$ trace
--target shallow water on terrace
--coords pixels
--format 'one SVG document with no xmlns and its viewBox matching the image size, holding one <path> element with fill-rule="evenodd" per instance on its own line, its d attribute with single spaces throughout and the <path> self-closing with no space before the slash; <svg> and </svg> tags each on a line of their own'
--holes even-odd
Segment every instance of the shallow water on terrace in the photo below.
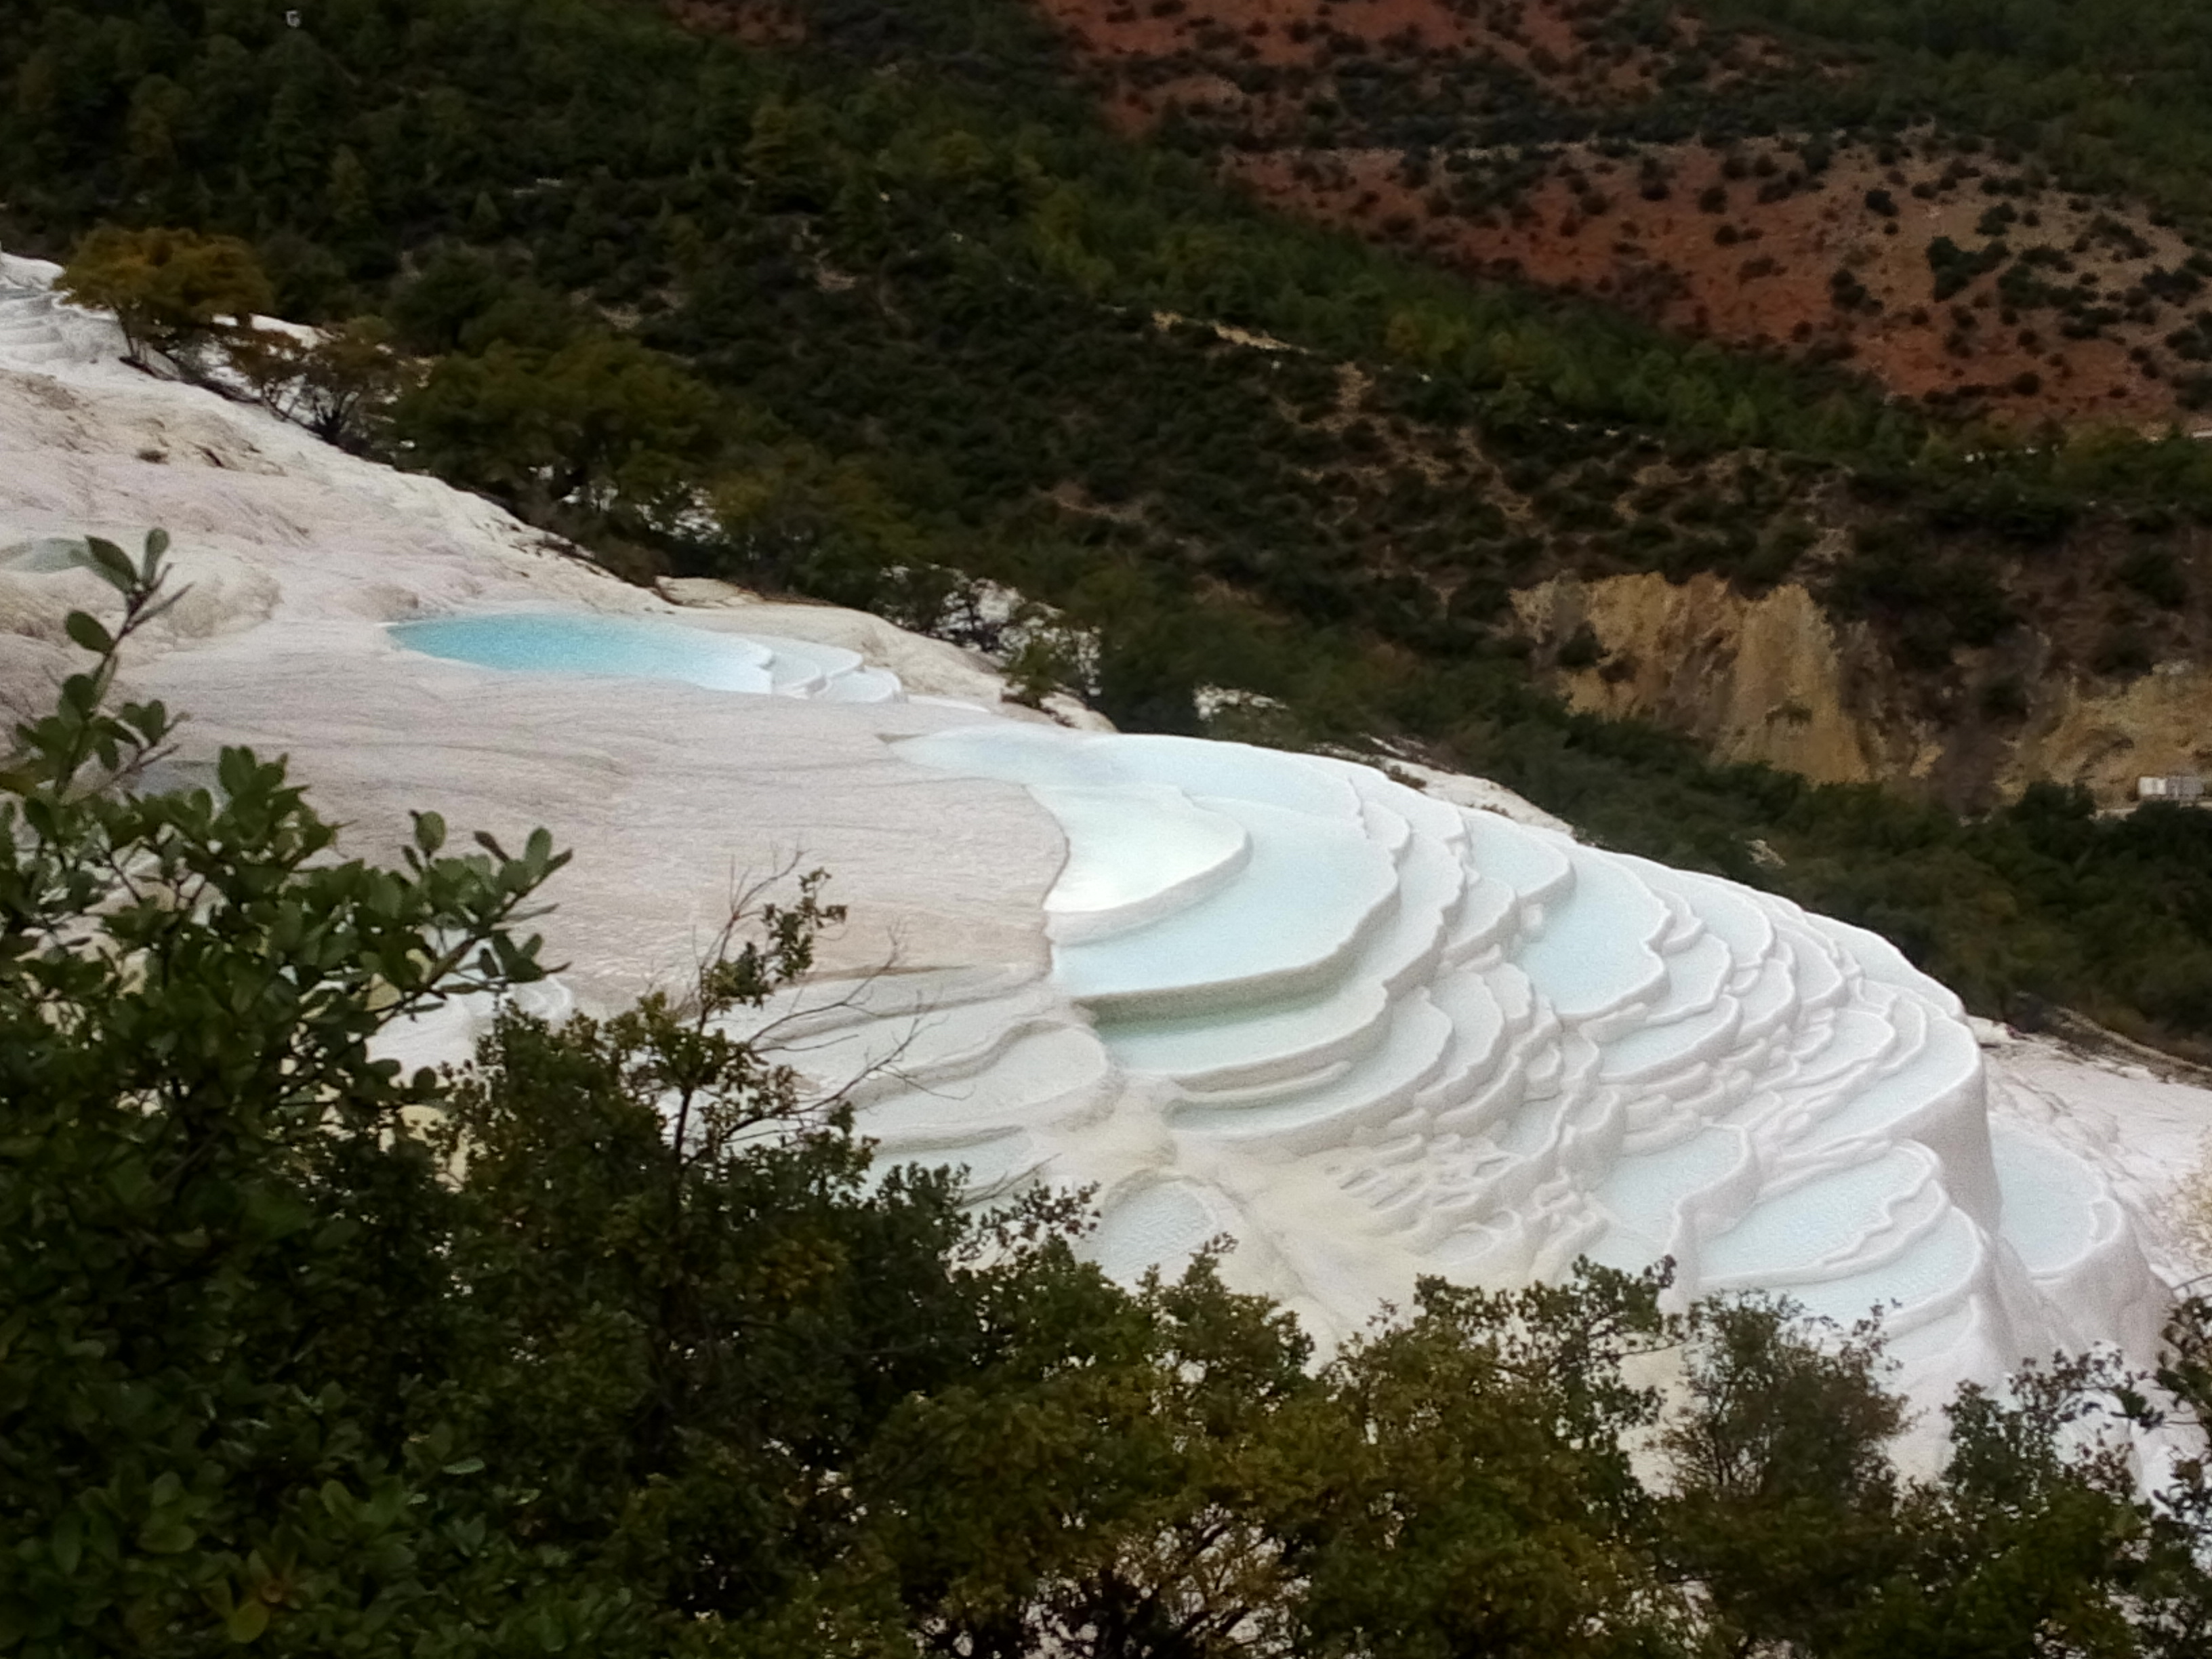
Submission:
<svg viewBox="0 0 2212 1659">
<path fill-rule="evenodd" d="M 1787 1294 L 1809 1314 L 1847 1325 L 1876 1310 L 1911 1310 L 1918 1304 L 1966 1290 L 1981 1262 L 1983 1249 L 1978 1232 L 1968 1217 L 1954 1210 L 1895 1261 L 1850 1277 L 1790 1286 Z"/>
<path fill-rule="evenodd" d="M 1197 903 L 1134 932 L 1055 948 L 1055 975 L 1061 986 L 1079 998 L 1108 1000 L 1175 992 L 1189 1000 L 1190 1009 L 1249 1001 L 1261 993 L 1257 982 L 1304 969 L 1310 978 L 1350 952 L 1374 915 L 1395 895 L 1395 866 L 1346 820 L 1332 821 L 1242 799 L 1208 798 L 1206 807 L 1243 826 L 1252 850 L 1239 878 Z M 1317 986 L 1301 984 L 1273 987 L 1279 996 L 1310 992 Z"/>
<path fill-rule="evenodd" d="M 1624 1157 L 1597 1188 L 1596 1198 L 1611 1212 L 1622 1228 L 1663 1251 L 1671 1242 L 1675 1207 L 1685 1198 L 1698 1193 L 1735 1167 L 1745 1155 L 1741 1135 L 1724 1128 L 1708 1128 L 1670 1146 L 1651 1153 Z"/>
<path fill-rule="evenodd" d="M 388 630 L 396 642 L 411 651 L 493 669 L 673 680 L 714 690 L 766 694 L 775 689 L 769 649 L 744 639 L 683 626 L 617 617 L 534 613 L 512 613 L 448 617 L 392 624 Z"/>
<path fill-rule="evenodd" d="M 2069 1264 L 2100 1231 L 2093 1182 L 2081 1164 L 2057 1148 L 2017 1134 L 2000 1132 L 1992 1136 L 1992 1154 L 2002 1197 L 2002 1231 L 2032 1273 L 2048 1272 Z"/>
<path fill-rule="evenodd" d="M 1541 932 L 1518 956 L 1519 965 L 1565 1018 L 1581 1018 L 1612 1008 L 1634 994 L 1656 988 L 1663 978 L 1663 965 L 1648 942 L 1659 935 L 1668 921 L 1668 912 L 1625 871 L 1608 862 L 1578 856 L 1573 861 L 1575 884 L 1551 907 Z"/>
<path fill-rule="evenodd" d="M 1911 1198 L 1929 1179 L 1923 1163 L 1893 1150 L 1876 1158 L 1825 1174 L 1761 1203 L 1732 1229 L 1705 1243 L 1701 1266 L 1708 1276 L 1753 1279 L 1762 1272 L 1808 1267 L 1838 1258 L 1887 1223 L 1891 1211 Z"/>
</svg>

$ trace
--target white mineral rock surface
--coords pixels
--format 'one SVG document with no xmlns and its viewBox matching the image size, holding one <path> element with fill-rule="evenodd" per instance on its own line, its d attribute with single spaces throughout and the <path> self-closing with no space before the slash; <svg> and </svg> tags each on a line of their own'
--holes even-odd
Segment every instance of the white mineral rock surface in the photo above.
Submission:
<svg viewBox="0 0 2212 1659">
<path fill-rule="evenodd" d="M 222 743 L 283 752 L 359 851 L 389 849 L 415 807 L 511 836 L 542 823 L 576 854 L 544 923 L 564 996 L 603 1009 L 687 970 L 742 879 L 794 859 L 828 868 L 853 915 L 795 1010 L 802 1063 L 827 1085 L 848 1084 L 883 1158 L 962 1164 L 979 1200 L 1034 1182 L 1095 1187 L 1103 1218 L 1089 1248 L 1125 1278 L 1231 1235 L 1231 1281 L 1285 1300 L 1326 1342 L 1358 1328 L 1425 1273 L 1501 1285 L 1562 1273 L 1578 1255 L 1629 1267 L 1673 1255 L 1682 1296 L 1757 1285 L 1844 1321 L 1883 1305 L 1906 1383 L 1926 1399 L 2052 1349 L 2108 1340 L 2149 1357 L 2170 1274 L 2189 1270 L 2156 1214 L 2212 1120 L 2212 1095 L 2084 1064 L 2033 1043 L 1984 1052 L 1954 999 L 1876 938 L 1741 886 L 1590 848 L 1492 785 L 1422 774 L 1418 789 L 1347 761 L 1058 726 L 1006 704 L 981 660 L 862 616 L 682 584 L 683 606 L 617 582 L 475 498 L 340 454 L 263 413 L 119 367 L 105 324 L 51 303 L 51 268 L 0 260 L 0 702 L 36 708 L 70 657 L 61 618 L 105 592 L 71 558 L 71 537 L 169 528 L 190 592 L 128 665 L 131 685 L 191 713 L 175 781 L 199 778 Z M 483 1011 L 461 1008 L 410 1036 L 414 1058 L 461 1054 Z"/>
</svg>

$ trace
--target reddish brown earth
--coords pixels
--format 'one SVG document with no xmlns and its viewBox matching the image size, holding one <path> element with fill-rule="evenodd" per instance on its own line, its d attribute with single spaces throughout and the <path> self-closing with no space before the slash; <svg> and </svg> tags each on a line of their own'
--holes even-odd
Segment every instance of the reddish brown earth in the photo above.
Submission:
<svg viewBox="0 0 2212 1659">
<path fill-rule="evenodd" d="M 1575 101 L 1632 99 L 1650 91 L 1667 55 L 1640 44 L 1598 47 L 1577 37 L 1577 7 L 1551 0 L 1038 0 L 1043 10 L 1061 27 L 1079 56 L 1110 69 L 1194 58 L 1222 70 L 1241 63 L 1322 70 L 1343 56 L 1365 47 L 1413 56 L 1433 52 L 1496 58 L 1553 94 Z M 1139 120 L 1154 120 L 1179 92 L 1172 74 L 1162 80 L 1133 76 L 1116 89 L 1115 106 Z M 1721 86 L 1734 76 L 1780 63 L 1778 54 L 1765 42 L 1747 37 L 1707 80 Z M 1702 32 L 1693 19 L 1674 21 L 1678 43 L 1694 46 Z M 1218 82 L 1219 76 L 1199 70 L 1188 80 Z M 1613 0 L 1599 0 L 1591 12 L 1610 12 Z"/>
<path fill-rule="evenodd" d="M 1719 156 L 1692 145 L 1670 154 L 1675 178 L 1663 203 L 1640 199 L 1635 167 L 1588 156 L 1566 161 L 1596 189 L 1597 199 L 1556 173 L 1524 198 L 1521 211 L 1480 219 L 1430 210 L 1427 192 L 1406 185 L 1396 153 L 1277 151 L 1225 156 L 1224 168 L 1270 199 L 1457 267 L 1597 298 L 1675 329 L 1735 344 L 1850 362 L 1898 393 L 1962 395 L 2022 424 L 2049 416 L 2155 426 L 2191 418 L 2177 405 L 2171 381 L 2149 378 L 2128 353 L 2139 346 L 2156 356 L 2174 319 L 2163 306 L 2151 323 L 2110 325 L 2096 340 L 2064 339 L 2050 311 L 2008 313 L 1994 272 L 1979 276 L 1945 303 L 1936 303 L 1926 248 L 1939 235 L 1976 248 L 1975 222 L 1989 201 L 1953 191 L 1923 203 L 1890 185 L 1901 207 L 1896 234 L 1863 200 L 1885 173 L 1866 155 L 1843 157 L 1815 187 L 1766 204 L 1754 200 L 1759 179 L 1725 180 Z M 2174 235 L 2140 227 L 2166 257 L 2130 260 L 2107 252 L 2070 257 L 2108 293 L 2123 293 L 2146 268 L 2179 264 L 2189 253 Z M 2040 198 L 2046 244 L 2069 249 L 2097 212 L 2068 210 L 2060 197 Z M 1881 308 L 1838 307 L 1831 279 L 1847 269 Z M 1717 214 L 1699 210 L 1698 193 L 1717 185 L 1727 191 L 1729 204 Z"/>
<path fill-rule="evenodd" d="M 1842 70 L 1792 63 L 1763 39 L 1705 37 L 1693 19 L 1676 17 L 1659 46 L 1610 28 L 1614 0 L 1042 0 L 1097 82 L 1116 124 L 1140 131 L 1176 112 L 1218 141 L 1221 169 L 1267 200 L 1451 267 L 1589 296 L 1692 336 L 1854 367 L 1894 391 L 2027 426 L 2045 421 L 2212 427 L 2183 406 L 2176 383 L 2212 369 L 2212 329 L 2192 339 L 2185 359 L 2167 341 L 2212 302 L 2180 269 L 2193 249 L 2139 209 L 2068 196 L 2027 165 L 1954 154 L 1929 130 L 1916 130 L 1887 157 L 1852 148 L 1814 168 L 1788 138 L 1745 143 L 1726 154 L 1698 145 L 1552 146 L 1545 162 L 1438 142 L 1421 164 L 1340 118 L 1326 149 L 1310 146 L 1311 111 L 1334 100 L 1346 64 L 1385 65 L 1409 109 L 1427 105 L 1469 61 L 1518 78 L 1530 100 L 1588 109 L 1634 105 L 1668 74 L 1716 92 L 1739 80 Z M 2040 248 L 2045 281 L 2096 283 L 2094 303 L 2118 313 L 2068 333 L 2054 306 L 2009 304 L 1993 268 L 1939 304 L 1928 250 L 1941 237 L 1972 254 L 2002 236 L 2011 259 Z M 1455 185 L 1504 167 L 1538 175 L 1508 202 L 1470 204 Z M 2014 221 L 1984 234 L 1983 216 L 2002 204 Z"/>
</svg>

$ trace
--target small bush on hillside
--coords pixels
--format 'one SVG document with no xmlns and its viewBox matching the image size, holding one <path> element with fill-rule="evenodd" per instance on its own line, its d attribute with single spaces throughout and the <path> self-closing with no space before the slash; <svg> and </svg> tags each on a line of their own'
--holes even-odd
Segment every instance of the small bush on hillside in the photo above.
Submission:
<svg viewBox="0 0 2212 1659">
<path fill-rule="evenodd" d="M 79 305 L 112 311 L 125 336 L 130 361 L 144 367 L 149 351 L 189 366 L 196 349 L 213 338 L 244 329 L 274 303 L 273 291 L 250 246 L 236 238 L 167 228 L 129 229 L 105 226 L 83 238 L 57 283 L 64 295 Z"/>
<path fill-rule="evenodd" d="M 2137 629 L 2124 625 L 2113 628 L 2102 637 L 2092 657 L 2091 666 L 2096 674 L 2130 679 L 2148 672 L 2154 665 L 2154 656 L 2150 643 Z"/>
<path fill-rule="evenodd" d="M 2121 582 L 2162 608 L 2177 611 L 2185 605 L 2189 597 L 2189 585 L 2172 552 L 2164 547 L 2150 546 L 2132 550 L 2118 565 L 2115 573 Z"/>
</svg>

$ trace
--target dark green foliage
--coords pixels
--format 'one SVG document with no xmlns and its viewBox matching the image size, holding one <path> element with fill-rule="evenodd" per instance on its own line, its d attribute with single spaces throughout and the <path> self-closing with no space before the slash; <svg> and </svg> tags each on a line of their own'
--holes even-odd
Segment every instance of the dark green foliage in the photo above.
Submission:
<svg viewBox="0 0 2212 1659">
<path fill-rule="evenodd" d="M 1752 1298 L 1699 1311 L 1691 1361 L 1692 1409 L 1668 1426 L 1664 1437 L 1678 1476 L 1668 1502 L 1668 1544 L 1680 1570 L 1711 1587 L 1718 1613 L 1740 1644 L 1783 1644 L 1786 1651 L 1817 1653 L 1844 1650 L 1869 1588 L 1899 1570 L 1906 1544 L 1899 1518 L 1900 1485 L 1885 1449 L 1905 1423 L 1900 1402 L 1883 1391 L 1877 1329 L 1870 1322 L 1849 1333 L 1809 1329 L 1796 1322 L 1787 1305 Z"/>
<path fill-rule="evenodd" d="M 2170 550 L 2154 545 L 2136 549 L 2124 558 L 2115 572 L 2122 582 L 2156 605 L 2166 609 L 2179 609 L 2186 604 L 2191 590 Z"/>
<path fill-rule="evenodd" d="M 1932 297 L 1940 303 L 1953 299 L 1976 278 L 2002 264 L 2008 252 L 2002 242 L 1992 241 L 1973 253 L 1961 249 L 1949 237 L 1937 237 L 1928 246 L 1926 257 L 1934 277 Z"/>
<path fill-rule="evenodd" d="M 1192 672 L 1199 658 L 1193 648 L 1181 641 L 1156 639 L 1147 631 L 1132 637 L 1118 629 L 1106 640 L 1100 653 L 1094 700 L 1100 710 L 1126 729 L 1197 735 L 1204 730 L 1197 709 Z"/>
<path fill-rule="evenodd" d="M 1981 690 L 1978 700 L 1981 711 L 1985 717 L 1993 720 L 2010 721 L 2024 718 L 2028 711 L 2027 690 L 2016 677 L 2006 676 L 1989 682 Z"/>
<path fill-rule="evenodd" d="M 1571 671 L 1595 666 L 1604 656 L 1602 645 L 1595 630 L 1588 623 L 1583 623 L 1560 646 L 1554 659 L 1559 667 Z"/>
<path fill-rule="evenodd" d="M 545 519 L 561 503 L 606 517 L 619 508 L 648 519 L 681 507 L 687 477 L 716 449 L 714 398 L 672 362 L 620 337 L 593 333 L 547 353 L 495 340 L 481 356 L 448 355 L 398 401 L 391 415 L 397 440 L 411 459 L 441 475 L 471 483 Z"/>
<path fill-rule="evenodd" d="M 1657 1396 L 1624 1380 L 1624 1362 L 1668 1346 L 1680 1332 L 1657 1309 L 1660 1280 L 1583 1268 L 1571 1285 L 1504 1297 L 1425 1280 L 1411 1323 L 1356 1346 L 1329 1373 L 1342 1455 L 1332 1460 L 1292 1563 L 1310 1576 L 1297 1650 L 1328 1653 L 1634 1655 L 1679 1651 L 1688 1637 L 1683 1602 L 1662 1593 L 1640 1542 L 1651 1505 L 1626 1456 L 1628 1437 L 1656 1419 Z"/>
<path fill-rule="evenodd" d="M 2136 629 L 2123 624 L 2109 629 L 2099 643 L 2091 659 L 2091 668 L 2097 674 L 2133 678 L 2148 672 L 2155 660 L 2150 644 Z"/>
<path fill-rule="evenodd" d="M 2047 483 L 2000 476 L 1988 481 L 1954 485 L 1935 499 L 1926 512 L 1930 528 L 1948 532 L 1984 528 L 2016 546 L 2031 549 L 2050 545 L 2065 534 L 2081 509 L 2078 502 L 2065 492 Z"/>
<path fill-rule="evenodd" d="M 1831 602 L 1854 613 L 1875 615 L 1899 629 L 1905 653 L 1932 666 L 1948 660 L 1954 644 L 1985 645 L 1996 639 L 2014 619 L 2003 589 L 1988 562 L 1971 554 L 1944 554 L 1931 538 L 1891 532 L 1861 532 L 1851 556 L 1832 577 Z"/>
</svg>

